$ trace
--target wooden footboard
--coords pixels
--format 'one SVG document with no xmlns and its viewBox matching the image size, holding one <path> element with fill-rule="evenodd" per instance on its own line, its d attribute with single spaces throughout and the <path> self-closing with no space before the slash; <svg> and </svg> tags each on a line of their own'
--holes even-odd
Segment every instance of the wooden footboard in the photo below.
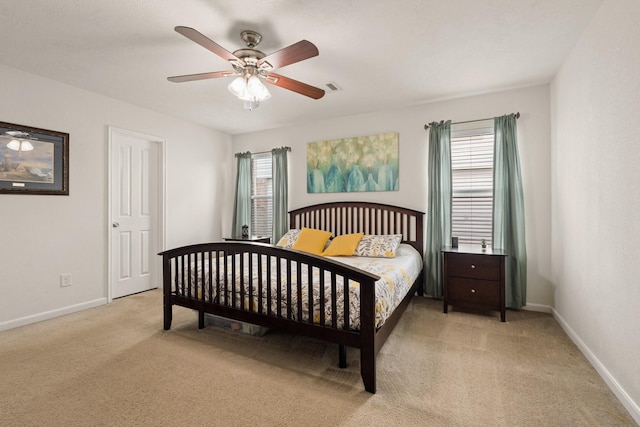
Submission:
<svg viewBox="0 0 640 427">
<path fill-rule="evenodd" d="M 221 242 L 187 246 L 162 252 L 163 262 L 164 330 L 171 328 L 173 304 L 199 311 L 199 327 L 204 327 L 204 312 L 311 337 L 345 346 L 360 348 L 364 359 L 374 359 L 375 311 L 375 286 L 378 276 L 329 259 L 297 251 L 264 244 L 236 242 Z M 349 282 L 359 282 L 359 312 L 353 313 L 353 306 L 350 301 L 354 294 Z M 363 366 L 375 366 L 375 360 L 365 361 Z"/>
</svg>

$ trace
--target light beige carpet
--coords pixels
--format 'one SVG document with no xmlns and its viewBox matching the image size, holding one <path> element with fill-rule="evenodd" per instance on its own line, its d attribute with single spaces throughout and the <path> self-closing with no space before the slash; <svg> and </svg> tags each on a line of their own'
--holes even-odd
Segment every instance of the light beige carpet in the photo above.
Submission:
<svg viewBox="0 0 640 427">
<path fill-rule="evenodd" d="M 622 426 L 635 424 L 627 412 L 550 315 L 532 312 L 507 311 L 507 323 L 500 323 L 497 313 L 471 313 L 454 310 L 443 315 L 441 301 L 416 297 L 378 356 L 378 394 L 365 393 L 360 379 L 358 350 L 348 349 L 348 369 L 337 368 L 337 346 L 277 332 L 257 337 L 213 327 L 198 331 L 195 313 L 175 307 L 172 331 L 162 331 L 162 293 L 156 290 L 120 299 L 105 306 L 0 333 L 0 426 L 349 426 Z"/>
</svg>

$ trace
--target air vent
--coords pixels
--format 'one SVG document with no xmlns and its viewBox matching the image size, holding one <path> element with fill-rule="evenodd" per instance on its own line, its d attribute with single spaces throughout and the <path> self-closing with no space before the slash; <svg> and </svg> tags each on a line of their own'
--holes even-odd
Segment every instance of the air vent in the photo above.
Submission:
<svg viewBox="0 0 640 427">
<path fill-rule="evenodd" d="M 335 92 L 342 91 L 342 89 L 334 82 L 330 82 L 325 84 L 324 85 L 326 89 L 328 89 L 329 92 Z"/>
</svg>

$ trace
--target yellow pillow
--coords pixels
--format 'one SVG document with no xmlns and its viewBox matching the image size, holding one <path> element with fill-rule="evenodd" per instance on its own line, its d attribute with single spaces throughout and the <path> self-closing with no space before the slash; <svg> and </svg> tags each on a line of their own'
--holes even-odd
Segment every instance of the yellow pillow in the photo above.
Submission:
<svg viewBox="0 0 640 427">
<path fill-rule="evenodd" d="M 302 228 L 295 242 L 292 247 L 294 249 L 320 255 L 324 249 L 326 243 L 331 236 L 331 232 L 307 228 Z"/>
<path fill-rule="evenodd" d="M 321 255 L 324 256 L 352 256 L 354 253 L 359 243 L 363 236 L 363 233 L 357 233 L 353 234 L 348 234 L 335 237 Z"/>
</svg>

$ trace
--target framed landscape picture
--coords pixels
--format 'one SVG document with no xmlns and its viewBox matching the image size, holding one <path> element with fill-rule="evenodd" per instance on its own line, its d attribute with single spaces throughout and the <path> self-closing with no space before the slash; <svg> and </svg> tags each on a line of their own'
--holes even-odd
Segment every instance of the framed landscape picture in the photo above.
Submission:
<svg viewBox="0 0 640 427">
<path fill-rule="evenodd" d="M 69 195 L 69 134 L 67 133 L 36 128 L 22 125 L 0 122 L 0 193 L 9 194 L 32 194 Z"/>
</svg>

